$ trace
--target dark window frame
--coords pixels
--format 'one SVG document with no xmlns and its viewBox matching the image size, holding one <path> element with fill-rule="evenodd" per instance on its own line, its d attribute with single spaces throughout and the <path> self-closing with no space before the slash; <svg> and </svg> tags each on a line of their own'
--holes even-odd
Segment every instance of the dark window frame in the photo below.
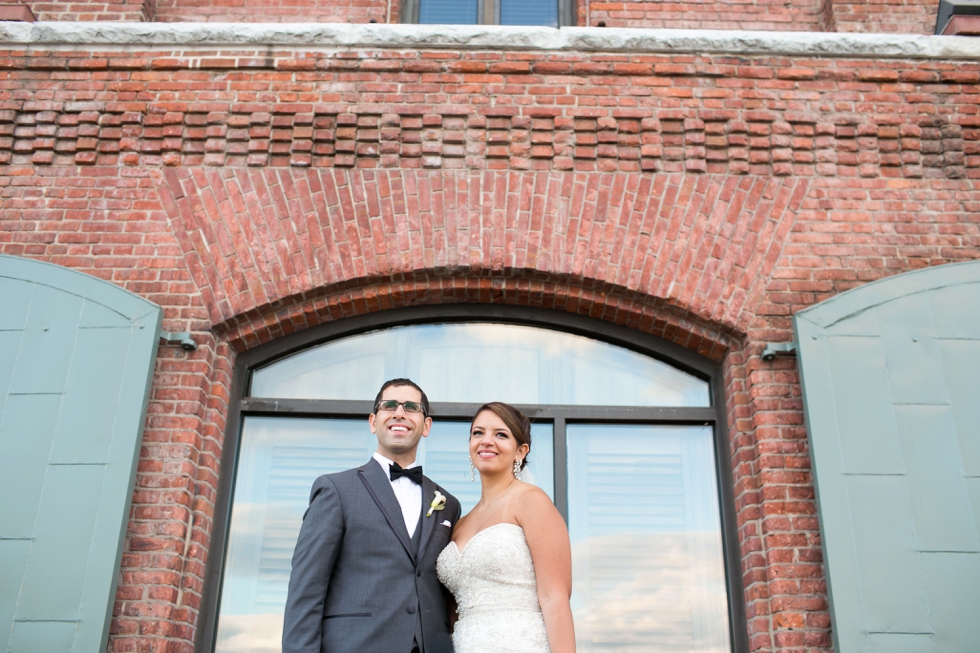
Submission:
<svg viewBox="0 0 980 653">
<path fill-rule="evenodd" d="M 499 24 L 500 16 L 499 0 L 478 0 L 477 7 L 478 24 L 485 25 L 494 25 Z M 572 26 L 577 26 L 576 3 L 572 0 L 556 0 L 558 4 L 558 17 L 559 27 Z M 403 0 L 400 9 L 399 21 L 404 24 L 419 24 L 421 0 Z"/>
<path fill-rule="evenodd" d="M 557 463 L 567 460 L 565 429 L 569 423 L 640 423 L 712 425 L 713 433 L 728 604 L 732 653 L 748 653 L 749 649 L 732 468 L 725 407 L 722 369 L 720 364 L 680 346 L 630 328 L 589 317 L 545 309 L 487 304 L 454 304 L 395 309 L 335 321 L 279 338 L 238 355 L 231 382 L 230 402 L 220 463 L 209 550 L 205 567 L 195 653 L 214 653 L 217 620 L 242 426 L 244 416 L 273 416 L 351 418 L 366 418 L 373 408 L 372 401 L 255 398 L 247 395 L 252 372 L 288 356 L 332 340 L 393 327 L 422 324 L 479 322 L 526 325 L 579 335 L 629 349 L 664 362 L 709 382 L 711 406 L 707 407 L 675 407 L 518 405 L 532 420 L 554 424 L 555 504 L 567 521 L 567 467 Z M 480 404 L 432 402 L 432 416 L 450 421 L 468 420 Z"/>
</svg>

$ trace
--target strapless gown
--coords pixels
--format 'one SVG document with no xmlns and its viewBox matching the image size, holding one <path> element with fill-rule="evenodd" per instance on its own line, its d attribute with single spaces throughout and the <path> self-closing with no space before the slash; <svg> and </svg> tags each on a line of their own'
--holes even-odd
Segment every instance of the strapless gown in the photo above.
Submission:
<svg viewBox="0 0 980 653">
<path fill-rule="evenodd" d="M 523 530 L 519 525 L 500 523 L 480 531 L 469 540 L 461 552 L 453 541 L 439 555 L 436 568 L 439 579 L 455 595 L 459 618 L 454 629 L 453 640 L 456 653 L 550 653 L 544 622 L 538 601 L 534 568 Z"/>
</svg>

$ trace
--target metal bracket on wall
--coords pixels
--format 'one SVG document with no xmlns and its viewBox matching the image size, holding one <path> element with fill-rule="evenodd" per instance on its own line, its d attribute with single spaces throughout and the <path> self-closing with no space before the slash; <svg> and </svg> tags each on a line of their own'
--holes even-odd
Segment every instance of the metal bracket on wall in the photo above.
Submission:
<svg viewBox="0 0 980 653">
<path fill-rule="evenodd" d="M 163 340 L 170 344 L 179 344 L 182 349 L 189 351 L 195 351 L 198 346 L 191 336 L 190 332 L 173 332 L 161 331 L 160 336 Z"/>
<path fill-rule="evenodd" d="M 796 352 L 796 341 L 785 343 L 767 343 L 761 354 L 762 359 L 767 362 L 773 361 L 777 355 L 791 355 L 795 356 Z"/>
</svg>

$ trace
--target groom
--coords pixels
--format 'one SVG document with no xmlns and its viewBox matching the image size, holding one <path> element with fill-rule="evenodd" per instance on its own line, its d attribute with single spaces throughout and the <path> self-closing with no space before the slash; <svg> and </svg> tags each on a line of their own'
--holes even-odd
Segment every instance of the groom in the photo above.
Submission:
<svg viewBox="0 0 980 653">
<path fill-rule="evenodd" d="M 374 411 L 368 418 L 370 429 L 379 439 L 374 458 L 360 468 L 319 477 L 313 484 L 310 501 L 294 551 L 284 618 L 282 653 L 430 653 L 446 640 L 450 626 L 443 590 L 435 572 L 436 558 L 449 541 L 452 529 L 461 511 L 457 500 L 422 474 L 414 459 L 420 438 L 427 436 L 432 425 L 427 397 L 417 385 L 406 378 L 386 381 L 376 398 Z"/>
</svg>

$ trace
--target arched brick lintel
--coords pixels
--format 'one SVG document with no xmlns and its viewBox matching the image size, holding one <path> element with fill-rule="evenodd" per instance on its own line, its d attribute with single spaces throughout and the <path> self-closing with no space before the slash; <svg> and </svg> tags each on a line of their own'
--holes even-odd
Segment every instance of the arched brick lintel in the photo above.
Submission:
<svg viewBox="0 0 980 653">
<path fill-rule="evenodd" d="M 556 308 L 635 326 L 717 359 L 747 330 L 809 186 L 805 179 L 721 175 L 398 169 L 200 168 L 154 170 L 162 203 L 208 313 L 209 325 L 239 350 L 323 320 L 419 303 L 499 302 Z"/>
<path fill-rule="evenodd" d="M 507 271 L 501 277 L 456 271 L 451 274 L 427 272 L 412 275 L 411 279 L 358 281 L 336 289 L 322 289 L 286 298 L 277 304 L 260 307 L 215 326 L 217 337 L 227 341 L 238 353 L 282 336 L 334 320 L 387 310 L 414 306 L 448 304 L 493 304 L 551 309 L 594 318 L 629 327 L 667 340 L 717 361 L 722 359 L 738 335 L 656 298 L 604 288 L 593 288 L 530 271 Z"/>
</svg>

